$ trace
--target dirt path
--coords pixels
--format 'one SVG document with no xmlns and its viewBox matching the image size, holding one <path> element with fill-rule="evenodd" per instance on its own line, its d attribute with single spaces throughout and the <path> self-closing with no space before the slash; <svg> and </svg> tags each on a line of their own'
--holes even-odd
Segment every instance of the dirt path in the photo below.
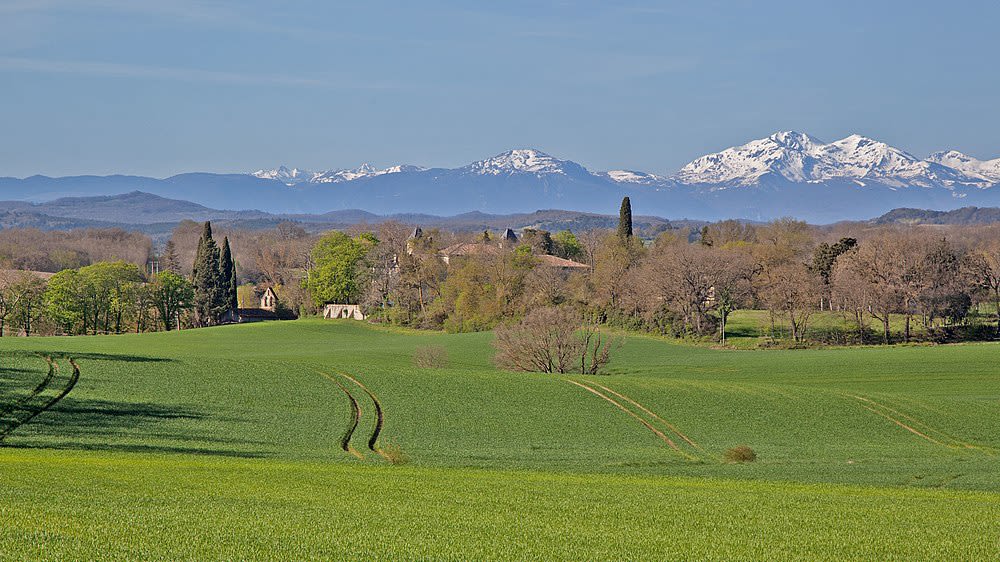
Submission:
<svg viewBox="0 0 1000 562">
<path fill-rule="evenodd" d="M 348 426 L 340 440 L 341 448 L 346 452 L 355 456 L 361 460 L 365 457 L 351 445 L 351 439 L 361 420 L 362 411 L 358 402 L 348 389 L 338 380 L 328 374 L 321 371 L 317 371 L 318 373 L 332 382 L 347 396 L 351 407 L 351 419 Z"/>
<path fill-rule="evenodd" d="M 700 452 L 705 452 L 697 443 L 682 432 L 675 426 L 644 406 L 633 399 L 625 395 L 598 383 L 592 383 L 597 387 L 631 404 L 656 420 L 660 422 L 681 439 Z"/>
<path fill-rule="evenodd" d="M 609 396 L 591 387 L 577 381 L 569 379 L 564 379 L 565 381 L 577 386 L 605 400 L 638 421 L 672 449 L 689 459 L 694 459 L 691 455 L 681 449 L 671 438 L 655 427 L 646 420 L 617 401 Z"/>
</svg>

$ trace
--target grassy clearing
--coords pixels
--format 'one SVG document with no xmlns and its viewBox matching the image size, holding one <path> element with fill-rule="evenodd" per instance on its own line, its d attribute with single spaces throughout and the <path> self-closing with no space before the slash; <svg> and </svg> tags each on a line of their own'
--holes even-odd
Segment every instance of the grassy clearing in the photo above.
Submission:
<svg viewBox="0 0 1000 562">
<path fill-rule="evenodd" d="M 47 365 L 37 354 L 76 358 L 83 374 L 71 395 L 9 436 L 0 455 L 0 549 L 24 557 L 126 552 L 127 547 L 151 557 L 304 557 L 600 557 L 698 558 L 766 557 L 951 558 L 964 547 L 974 555 L 996 554 L 996 506 L 1000 490 L 1000 377 L 997 344 L 805 350 L 727 351 L 681 345 L 653 337 L 629 336 L 611 366 L 611 376 L 571 377 L 587 389 L 558 376 L 499 372 L 491 364 L 490 334 L 440 334 L 372 328 L 359 323 L 309 320 L 170 333 L 76 338 L 4 338 L 0 343 L 0 405 L 27 395 L 46 377 Z M 371 397 L 337 372 L 349 373 L 377 397 L 384 414 L 379 444 L 407 466 L 396 466 L 367 447 L 378 422 Z M 341 439 L 353 418 L 339 379 L 358 402 L 362 417 L 349 442 L 364 460 L 343 451 Z M 416 367 L 413 353 L 432 347 L 447 352 L 447 367 Z M 737 445 L 749 445 L 758 456 L 753 463 L 725 463 L 724 453 Z M 130 514 L 149 534 L 115 535 L 115 525 Z M 464 521 L 475 521 L 474 541 L 458 539 Z M 390 527 L 363 513 L 399 513 Z"/>
<path fill-rule="evenodd" d="M 64 453 L 0 450 L 0 543 L 7 558 L 325 559 L 692 559 L 991 559 L 1000 554 L 1000 497 L 984 493 L 744 482 L 698 479 L 376 466 L 350 466 L 324 463 L 200 458 L 185 456 Z"/>
</svg>

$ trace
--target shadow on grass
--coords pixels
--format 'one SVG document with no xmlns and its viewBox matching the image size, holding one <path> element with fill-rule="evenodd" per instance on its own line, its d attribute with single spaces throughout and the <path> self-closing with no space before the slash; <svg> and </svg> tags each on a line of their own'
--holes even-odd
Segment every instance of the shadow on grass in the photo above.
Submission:
<svg viewBox="0 0 1000 562">
<path fill-rule="evenodd" d="M 174 362 L 174 359 L 162 357 L 155 357 L 127 354 L 118 354 L 83 352 L 76 352 L 61 350 L 17 350 L 4 353 L 12 357 L 34 357 L 41 358 L 47 356 L 52 357 L 57 359 L 61 357 L 71 357 L 77 360 L 98 360 L 147 363 Z"/>
<path fill-rule="evenodd" d="M 754 337 L 759 337 L 761 334 L 759 329 L 751 327 L 738 327 L 734 328 L 727 326 L 726 331 L 726 337 L 743 337 L 747 338 Z"/>
<path fill-rule="evenodd" d="M 30 392 L 32 386 L 45 376 L 45 370 L 41 368 L 37 370 L 5 367 L 7 368 L 0 368 L 0 411 L 4 410 L 5 398 L 8 394 L 13 395 L 18 395 L 23 392 Z"/>
<path fill-rule="evenodd" d="M 178 420 L 203 420 L 211 417 L 193 408 L 145 403 L 135 403 L 98 400 L 74 399 L 71 394 L 55 406 L 14 431 L 0 446 L 15 448 L 31 448 L 196 454 L 254 458 L 268 456 L 262 453 L 240 449 L 268 444 L 259 441 L 215 438 L 202 435 L 195 431 L 186 433 L 162 424 Z M 123 438 L 130 442 L 115 442 Z M 18 442 L 29 438 L 30 443 Z"/>
<path fill-rule="evenodd" d="M 226 449 L 216 449 L 200 447 L 190 447 L 159 445 L 86 443 L 63 442 L 62 443 L 40 444 L 28 444 L 6 443 L 0 444 L 0 447 L 11 449 L 49 450 L 121 452 L 132 453 L 159 453 L 216 456 L 235 458 L 268 458 L 273 455 L 259 452 L 230 450 Z"/>
</svg>

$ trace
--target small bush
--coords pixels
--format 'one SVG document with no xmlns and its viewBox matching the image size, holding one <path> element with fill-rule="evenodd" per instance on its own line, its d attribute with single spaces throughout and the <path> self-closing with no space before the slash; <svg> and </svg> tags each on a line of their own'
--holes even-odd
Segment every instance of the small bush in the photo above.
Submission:
<svg viewBox="0 0 1000 562">
<path fill-rule="evenodd" d="M 745 445 L 739 445 L 729 449 L 724 454 L 725 461 L 729 463 L 744 463 L 753 462 L 756 460 L 757 456 L 753 449 Z"/>
<path fill-rule="evenodd" d="M 428 369 L 433 368 L 444 368 L 448 366 L 449 362 L 449 355 L 447 349 L 442 346 L 435 345 L 433 346 L 426 346 L 418 348 L 414 351 L 413 358 L 413 362 L 416 367 Z"/>
<path fill-rule="evenodd" d="M 381 447 L 380 451 L 382 456 L 393 465 L 402 465 L 407 464 L 410 460 L 408 456 L 399 445 L 393 442 L 390 442 Z"/>
</svg>

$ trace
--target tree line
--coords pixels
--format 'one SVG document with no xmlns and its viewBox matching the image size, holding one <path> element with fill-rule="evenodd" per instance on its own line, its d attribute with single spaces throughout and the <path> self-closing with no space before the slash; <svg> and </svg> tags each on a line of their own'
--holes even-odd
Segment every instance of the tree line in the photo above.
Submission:
<svg viewBox="0 0 1000 562">
<path fill-rule="evenodd" d="M 144 236 L 120 231 L 87 230 L 70 233 L 0 231 L 0 259 L 6 267 L 0 277 L 0 334 L 140 332 L 210 325 L 233 320 L 239 306 L 253 307 L 260 287 L 274 287 L 282 305 L 301 315 L 317 314 L 327 302 L 359 304 L 373 321 L 454 332 L 487 330 L 523 319 L 533 311 L 550 308 L 567 309 L 597 325 L 725 342 L 732 313 L 743 308 L 765 311 L 760 331 L 773 339 L 801 344 L 812 341 L 867 344 L 928 339 L 980 339 L 1000 335 L 1000 227 L 884 226 L 853 222 L 821 228 L 788 218 L 760 224 L 732 220 L 663 232 L 647 240 L 632 231 L 631 203 L 626 199 L 621 205 L 618 228 L 579 232 L 524 229 L 514 244 L 493 233 L 463 234 L 388 222 L 313 235 L 292 222 L 264 231 L 224 230 L 217 245 L 210 225 L 182 221 L 159 252 Z M 29 274 L 14 266 L 32 263 L 53 265 L 54 275 Z M 816 315 L 840 317 L 843 327 L 834 334 Z M 445 261 L 442 251 L 461 242 L 468 250 Z M 584 268 L 553 267 L 552 256 L 582 263 Z M 75 255 L 74 261 L 56 263 L 65 255 Z M 76 243 L 78 253 L 63 253 Z"/>
<path fill-rule="evenodd" d="M 788 218 L 760 224 L 732 220 L 709 224 L 697 230 L 670 230 L 651 240 L 640 240 L 631 230 L 631 205 L 624 200 L 618 229 L 578 233 L 526 230 L 518 244 L 502 248 L 487 234 L 464 237 L 465 242 L 497 248 L 442 262 L 441 251 L 457 239 L 434 230 L 413 238 L 402 225 L 384 224 L 365 234 L 329 234 L 312 249 L 316 276 L 310 278 L 310 292 L 318 301 L 359 302 L 376 321 L 451 331 L 482 331 L 526 317 L 531 311 L 548 307 L 567 307 L 598 323 L 674 336 L 724 341 L 733 311 L 752 308 L 767 313 L 760 331 L 774 339 L 800 344 L 812 341 L 869 344 L 916 340 L 979 339 L 1000 336 L 1000 227 L 938 227 L 876 226 L 857 222 L 820 228 Z M 546 266 L 539 257 L 553 255 L 583 262 L 588 268 L 568 270 Z M 845 327 L 834 330 L 813 326 L 817 314 L 840 317 Z"/>
<path fill-rule="evenodd" d="M 50 276 L 36 271 L 9 269 L 0 270 L 0 336 L 13 333 L 28 336 L 36 334 L 63 334 L 76 335 L 155 331 L 215 324 L 231 320 L 236 309 L 237 280 L 235 264 L 227 238 L 219 248 L 213 239 L 210 223 L 205 222 L 190 278 L 170 269 L 147 271 L 125 260 L 101 261 L 76 268 L 65 268 Z"/>
</svg>

